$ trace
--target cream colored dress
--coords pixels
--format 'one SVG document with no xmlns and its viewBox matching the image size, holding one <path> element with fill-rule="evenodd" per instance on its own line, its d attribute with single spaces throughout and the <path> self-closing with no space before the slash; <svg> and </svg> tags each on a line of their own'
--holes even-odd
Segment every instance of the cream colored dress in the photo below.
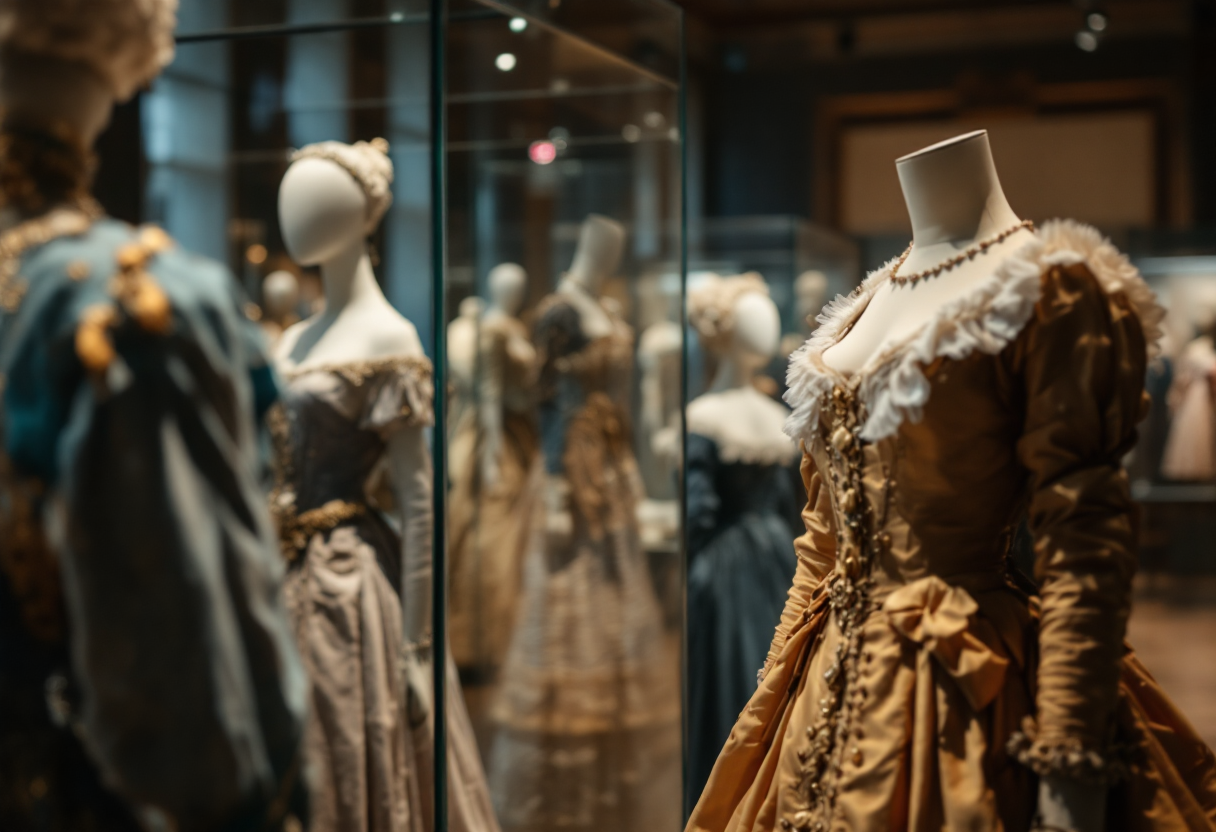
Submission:
<svg viewBox="0 0 1216 832">
<path fill-rule="evenodd" d="M 405 643 L 402 606 L 429 602 L 430 588 L 414 581 L 403 599 L 402 539 L 369 495 L 370 485 L 395 432 L 429 424 L 432 411 L 431 364 L 424 358 L 402 357 L 310 368 L 291 373 L 270 420 L 276 447 L 277 484 L 273 497 L 288 572 L 284 591 L 311 686 L 311 710 L 305 738 L 304 768 L 312 789 L 312 832 L 432 832 L 434 816 L 433 783 L 432 645 Z M 486 783 L 450 658 L 446 701 L 449 718 L 450 829 L 462 832 L 497 832 Z M 429 551 L 428 530 L 410 542 Z"/>
</svg>

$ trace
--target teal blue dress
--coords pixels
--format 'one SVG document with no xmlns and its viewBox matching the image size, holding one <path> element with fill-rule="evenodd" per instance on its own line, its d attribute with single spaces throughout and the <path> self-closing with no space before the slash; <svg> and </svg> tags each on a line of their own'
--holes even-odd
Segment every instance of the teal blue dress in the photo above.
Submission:
<svg viewBox="0 0 1216 832">
<path fill-rule="evenodd" d="M 0 426 L 0 828 L 7 832 L 163 828 L 198 830 L 276 829 L 302 818 L 306 798 L 296 762 L 307 687 L 280 599 L 281 563 L 258 478 L 258 420 L 276 395 L 256 330 L 245 317 L 236 284 L 222 267 L 174 247 L 162 232 L 102 219 L 83 232 L 27 249 L 6 273 L 0 260 L 0 366 L 4 383 Z"/>
</svg>

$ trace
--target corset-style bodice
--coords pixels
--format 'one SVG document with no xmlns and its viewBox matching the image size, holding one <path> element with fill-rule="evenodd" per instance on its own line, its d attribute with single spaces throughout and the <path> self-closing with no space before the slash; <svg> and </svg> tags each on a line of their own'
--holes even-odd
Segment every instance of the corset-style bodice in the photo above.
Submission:
<svg viewBox="0 0 1216 832">
<path fill-rule="evenodd" d="M 276 486 L 272 504 L 282 521 L 331 505 L 364 506 L 368 483 L 384 455 L 389 435 L 403 426 L 425 424 L 430 417 L 431 367 L 426 358 L 404 356 L 337 365 L 324 365 L 287 372 L 280 402 L 269 417 L 275 446 Z"/>
<path fill-rule="evenodd" d="M 536 331 L 536 342 L 541 361 L 540 387 L 542 447 L 549 473 L 564 473 L 569 461 L 566 457 L 572 430 L 610 448 L 610 453 L 625 453 L 632 459 L 628 409 L 621 404 L 630 400 L 629 383 L 633 367 L 633 330 L 619 318 L 610 315 L 613 327 L 610 333 L 590 339 L 583 331 L 578 310 L 559 295 L 552 295 L 542 301 Z"/>
</svg>

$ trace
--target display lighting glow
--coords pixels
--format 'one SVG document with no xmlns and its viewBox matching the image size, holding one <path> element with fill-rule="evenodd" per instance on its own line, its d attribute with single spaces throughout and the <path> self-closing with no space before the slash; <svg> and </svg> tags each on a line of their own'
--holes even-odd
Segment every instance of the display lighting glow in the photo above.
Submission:
<svg viewBox="0 0 1216 832">
<path fill-rule="evenodd" d="M 1097 35 L 1094 32 L 1087 30 L 1078 31 L 1075 37 L 1075 42 L 1078 48 L 1087 52 L 1094 52 L 1098 47 L 1099 43 Z"/>
<path fill-rule="evenodd" d="M 534 142 L 529 146 L 528 153 L 530 160 L 539 165 L 547 165 L 552 163 L 557 157 L 558 150 L 554 142 L 546 140 L 539 140 Z"/>
<path fill-rule="evenodd" d="M 1093 12 L 1087 15 L 1086 22 L 1087 27 L 1094 32 L 1100 33 L 1105 31 L 1108 25 L 1108 19 L 1107 15 L 1101 12 Z"/>
<path fill-rule="evenodd" d="M 267 248 L 263 245 L 259 244 L 252 244 L 246 251 L 246 259 L 250 264 L 259 265 L 263 263 L 267 260 L 268 254 Z"/>
<path fill-rule="evenodd" d="M 525 31 L 528 25 L 527 19 L 520 17 L 512 17 L 508 24 L 510 31 L 517 33 Z"/>
<path fill-rule="evenodd" d="M 642 131 L 637 125 L 627 124 L 622 129 L 622 136 L 626 142 L 634 143 L 640 140 L 642 135 Z"/>
<path fill-rule="evenodd" d="M 516 56 L 512 53 L 506 52 L 498 55 L 495 60 L 495 65 L 501 72 L 510 72 L 516 67 L 517 61 Z"/>
</svg>

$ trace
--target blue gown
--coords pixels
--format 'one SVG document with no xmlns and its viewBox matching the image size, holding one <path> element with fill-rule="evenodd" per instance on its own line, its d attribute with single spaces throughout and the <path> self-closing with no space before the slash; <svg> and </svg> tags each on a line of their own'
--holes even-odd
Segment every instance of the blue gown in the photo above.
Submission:
<svg viewBox="0 0 1216 832">
<path fill-rule="evenodd" d="M 0 278 L 0 370 L 4 378 L 0 480 L 0 828 L 6 832 L 140 829 L 171 825 L 180 830 L 277 829 L 303 817 L 305 791 L 298 775 L 297 752 L 305 704 L 305 682 L 280 599 L 281 564 L 258 479 L 256 420 L 274 398 L 275 385 L 232 278 L 222 267 L 177 249 L 162 231 L 102 220 L 25 251 Z"/>
</svg>

